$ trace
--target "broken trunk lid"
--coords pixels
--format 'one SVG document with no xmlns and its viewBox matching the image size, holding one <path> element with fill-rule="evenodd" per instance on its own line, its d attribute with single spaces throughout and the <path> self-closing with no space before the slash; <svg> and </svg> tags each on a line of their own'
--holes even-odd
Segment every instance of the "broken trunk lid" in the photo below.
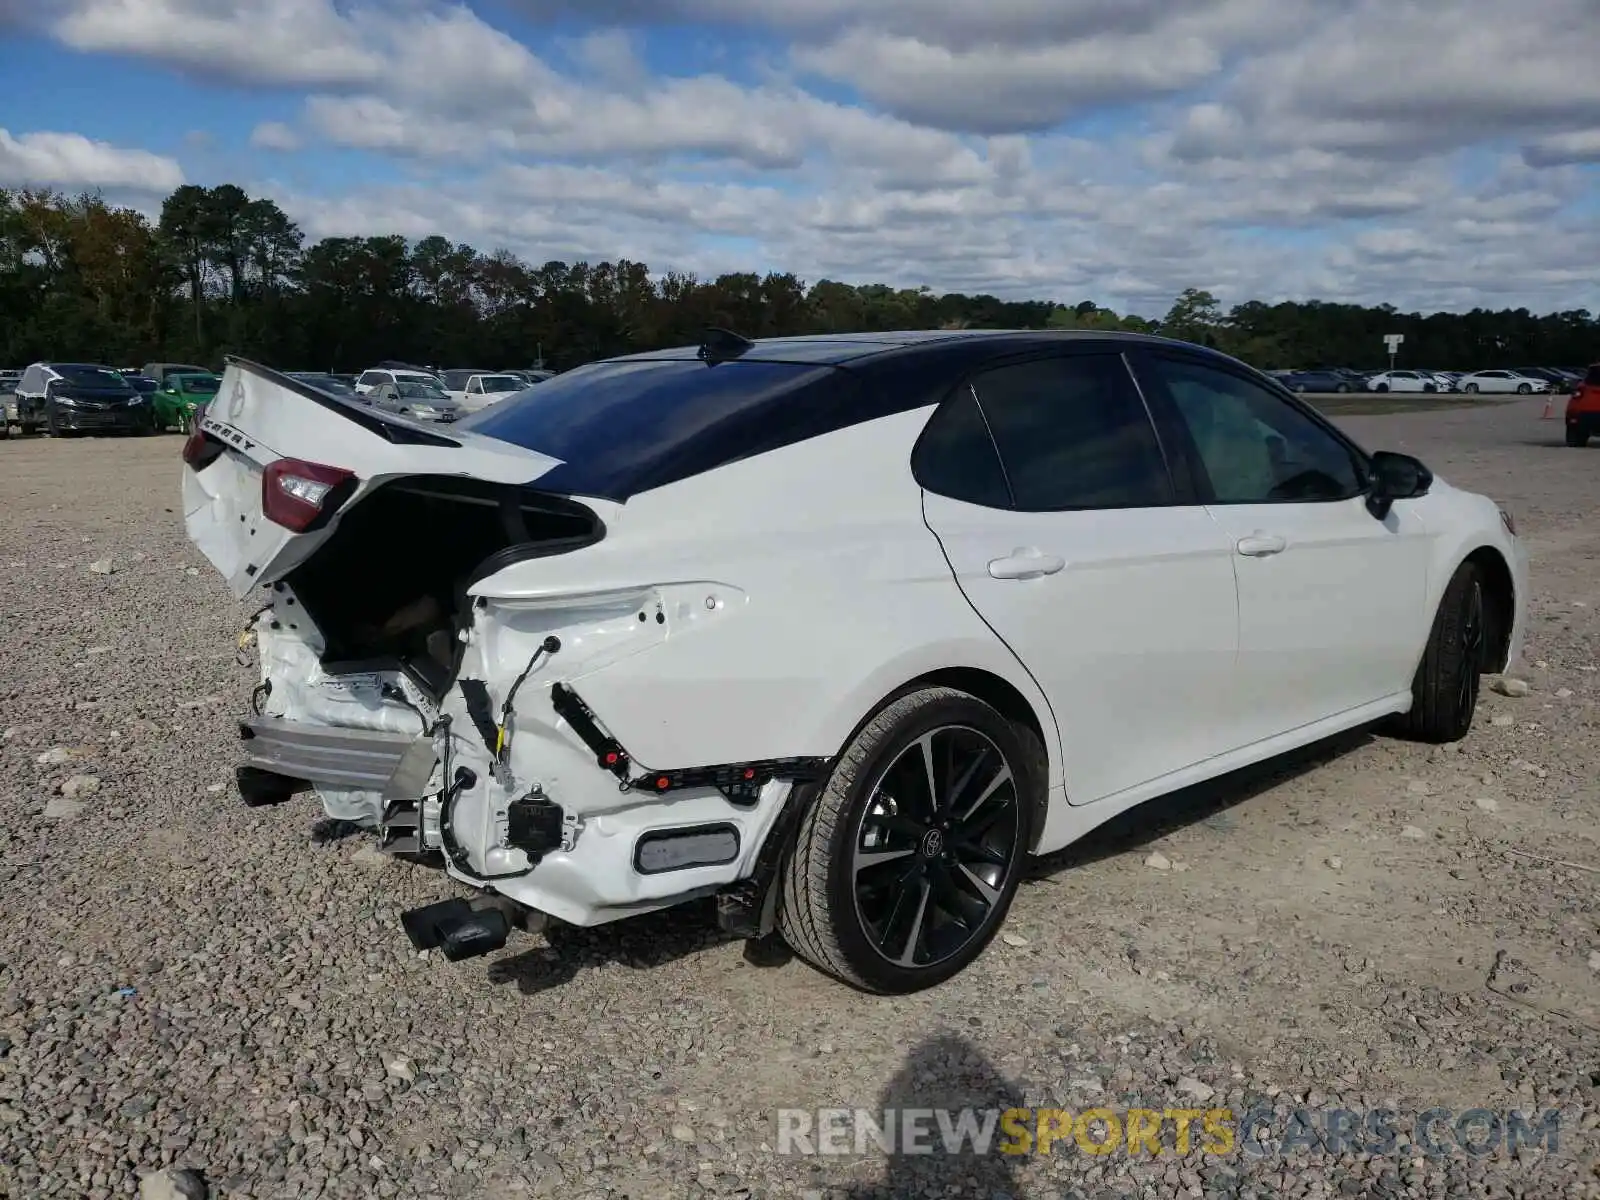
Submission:
<svg viewBox="0 0 1600 1200">
<path fill-rule="evenodd" d="M 493 483 L 527 485 L 561 464 L 560 460 L 493 438 L 462 431 L 443 432 L 319 390 L 273 370 L 242 359 L 229 358 L 217 395 L 202 415 L 193 454 L 186 447 L 183 488 L 186 529 L 191 540 L 228 581 L 235 595 L 242 598 L 254 587 L 281 579 L 326 541 L 339 514 L 360 503 L 378 484 L 407 475 L 462 476 Z M 275 487 L 273 518 L 265 512 L 266 485 Z"/>
</svg>

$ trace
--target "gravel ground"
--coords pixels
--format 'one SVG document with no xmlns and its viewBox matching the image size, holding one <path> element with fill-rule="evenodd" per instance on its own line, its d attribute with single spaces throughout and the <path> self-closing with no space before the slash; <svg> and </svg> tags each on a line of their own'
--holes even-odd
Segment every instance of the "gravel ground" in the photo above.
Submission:
<svg viewBox="0 0 1600 1200">
<path fill-rule="evenodd" d="M 366 837 L 321 822 L 312 801 L 246 810 L 231 792 L 235 715 L 244 711 L 251 673 L 234 662 L 241 611 L 182 535 L 176 439 L 11 442 L 0 447 L 0 558 L 7 586 L 0 640 L 0 948 L 0 1195 L 131 1196 L 152 1171 L 146 1194 L 242 1197 L 1073 1196 L 1595 1196 L 1600 1075 L 1600 851 L 1596 831 L 1600 529 L 1592 519 L 1600 452 L 1567 450 L 1535 401 L 1344 419 L 1366 445 L 1419 452 L 1443 475 L 1508 501 L 1534 548 L 1535 591 L 1522 698 L 1486 692 L 1477 728 L 1462 745 L 1435 750 L 1364 735 L 1134 812 L 1039 869 L 1020 895 L 1002 942 L 952 984 L 909 999 L 864 998 L 792 961 L 756 965 L 698 909 L 518 940 L 494 957 L 456 965 L 409 950 L 397 912 L 453 892 L 441 873 L 374 854 Z M 778 1108 L 917 1106 L 1228 1107 L 1269 1106 L 1279 1133 L 1293 1108 L 1397 1109 L 1400 1136 L 1388 1154 L 1293 1146 L 1261 1155 L 1090 1155 L 1064 1141 L 1049 1156 L 777 1155 Z M 1408 1116 L 1431 1107 L 1561 1112 L 1556 1149 L 1420 1157 Z"/>
</svg>

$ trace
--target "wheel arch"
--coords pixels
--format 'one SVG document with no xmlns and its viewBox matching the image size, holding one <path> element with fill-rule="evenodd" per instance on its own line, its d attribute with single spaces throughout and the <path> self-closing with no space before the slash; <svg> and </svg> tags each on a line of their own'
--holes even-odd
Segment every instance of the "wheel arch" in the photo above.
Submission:
<svg viewBox="0 0 1600 1200">
<path fill-rule="evenodd" d="M 1051 779 L 1058 774 L 1059 741 L 1053 716 L 1047 713 L 1042 718 L 1035 706 L 1015 684 L 990 670 L 968 666 L 942 667 L 922 673 L 884 695 L 864 713 L 838 748 L 841 753 L 882 709 L 906 694 L 930 687 L 944 687 L 965 693 L 990 706 L 1033 739 L 1030 748 L 1037 757 L 1032 766 L 1039 779 L 1033 798 L 1034 819 L 1029 851 L 1035 851 L 1043 832 L 1051 793 Z"/>
<path fill-rule="evenodd" d="M 1488 644 L 1490 652 L 1484 665 L 1493 673 L 1507 669 L 1516 610 L 1516 596 L 1514 578 L 1509 564 L 1498 549 L 1485 545 L 1473 550 L 1463 558 L 1462 563 L 1472 563 L 1478 568 L 1483 579 L 1489 614 Z"/>
</svg>

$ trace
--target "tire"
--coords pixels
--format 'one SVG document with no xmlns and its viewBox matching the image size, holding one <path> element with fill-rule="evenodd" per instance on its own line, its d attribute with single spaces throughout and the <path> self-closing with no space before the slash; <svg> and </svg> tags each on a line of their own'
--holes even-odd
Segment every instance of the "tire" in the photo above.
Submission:
<svg viewBox="0 0 1600 1200">
<path fill-rule="evenodd" d="M 1487 608 L 1483 579 L 1476 564 L 1463 562 L 1447 585 L 1412 686 L 1413 706 L 1398 722 L 1399 732 L 1413 739 L 1434 744 L 1459 741 L 1470 730 L 1479 694 L 1486 642 Z"/>
<path fill-rule="evenodd" d="M 56 414 L 53 408 L 47 406 L 45 416 L 45 429 L 47 437 L 58 438 L 62 436 L 62 432 L 59 428 Z"/>
<path fill-rule="evenodd" d="M 895 696 L 856 732 L 802 818 L 783 879 L 778 928 L 791 948 L 818 968 L 871 993 L 902 994 L 932 987 L 954 976 L 979 956 L 1002 925 L 1026 866 L 1035 817 L 1046 784 L 1042 747 L 993 708 L 964 692 L 929 686 Z M 956 812 L 973 800 L 963 817 L 941 819 L 932 798 Z M 864 865 L 861 855 L 885 856 Z"/>
<path fill-rule="evenodd" d="M 1516 390 L 1519 395 L 1530 395 L 1532 390 L 1531 385 L 1523 383 L 1518 385 Z"/>
<path fill-rule="evenodd" d="M 1475 383 L 1467 383 L 1463 389 L 1466 394 L 1471 395 L 1477 395 L 1479 392 L 1479 386 Z"/>
<path fill-rule="evenodd" d="M 1574 426 L 1567 426 L 1565 430 L 1565 442 L 1568 447 L 1583 448 L 1589 444 L 1590 434 Z"/>
<path fill-rule="evenodd" d="M 1335 392 L 1340 394 L 1344 394 L 1350 391 L 1349 385 L 1341 383 L 1336 386 Z"/>
<path fill-rule="evenodd" d="M 1390 391 L 1390 386 L 1386 383 L 1380 383 L 1375 387 L 1374 391 L 1381 393 L 1386 393 Z"/>
</svg>

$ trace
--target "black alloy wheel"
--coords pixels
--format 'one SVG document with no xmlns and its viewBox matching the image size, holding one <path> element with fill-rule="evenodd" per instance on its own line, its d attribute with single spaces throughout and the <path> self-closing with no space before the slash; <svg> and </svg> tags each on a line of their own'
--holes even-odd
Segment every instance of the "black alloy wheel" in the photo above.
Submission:
<svg viewBox="0 0 1600 1200">
<path fill-rule="evenodd" d="M 1489 607 L 1485 590 L 1485 577 L 1477 564 L 1469 560 L 1461 564 L 1444 590 L 1412 687 L 1412 708 L 1392 723 L 1399 734 L 1433 744 L 1458 741 L 1470 731 L 1480 694 L 1481 674 L 1489 664 Z"/>
<path fill-rule="evenodd" d="M 888 962 L 908 970 L 936 966 L 957 954 L 987 927 L 1016 854 L 1021 823 L 1018 784 L 1010 765 L 988 736 L 965 726 L 945 726 L 927 733 L 900 752 L 878 780 L 852 839 L 851 864 L 856 911 L 873 949 Z"/>
<path fill-rule="evenodd" d="M 922 687 L 892 698 L 858 730 L 805 810 L 786 869 L 779 912 L 780 930 L 790 946 L 816 966 L 867 991 L 890 994 L 914 992 L 949 979 L 977 958 L 998 931 L 1021 880 L 1046 787 L 1047 758 L 1034 730 L 1013 723 L 972 695 L 943 687 Z"/>
</svg>

